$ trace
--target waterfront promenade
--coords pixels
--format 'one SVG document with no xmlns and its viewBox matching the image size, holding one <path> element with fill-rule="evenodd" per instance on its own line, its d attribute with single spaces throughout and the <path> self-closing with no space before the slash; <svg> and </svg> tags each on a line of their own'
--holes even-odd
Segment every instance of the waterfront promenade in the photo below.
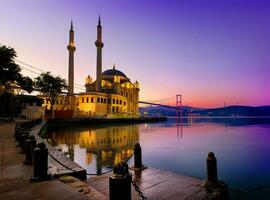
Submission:
<svg viewBox="0 0 270 200">
<path fill-rule="evenodd" d="M 0 168 L 1 172 L 0 179 L 0 199 L 11 200 L 32 200 L 36 199 L 40 200 L 44 199 L 71 200 L 88 200 L 90 199 L 97 200 L 97 198 L 90 198 L 67 185 L 57 179 L 53 179 L 48 181 L 33 183 L 32 184 L 29 180 L 33 173 L 33 167 L 29 166 L 23 165 L 22 161 L 25 159 L 25 155 L 19 153 L 20 149 L 15 141 L 13 134 L 14 132 L 15 123 L 0 123 Z"/>
</svg>

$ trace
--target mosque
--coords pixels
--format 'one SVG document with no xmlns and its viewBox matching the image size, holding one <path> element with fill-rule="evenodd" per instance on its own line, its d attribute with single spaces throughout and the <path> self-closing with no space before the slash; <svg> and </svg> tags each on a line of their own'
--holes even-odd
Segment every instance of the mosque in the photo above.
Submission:
<svg viewBox="0 0 270 200">
<path fill-rule="evenodd" d="M 95 82 L 90 75 L 87 76 L 85 85 L 86 91 L 78 94 L 74 94 L 74 53 L 76 49 L 74 41 L 74 35 L 73 24 L 71 21 L 71 26 L 69 32 L 69 43 L 67 47 L 69 54 L 68 86 L 68 94 L 59 96 L 54 106 L 54 110 L 69 110 L 73 111 L 73 117 L 97 117 L 114 118 L 139 117 L 139 112 L 138 108 L 139 102 L 139 84 L 137 81 L 133 82 L 122 72 L 120 70 L 116 69 L 114 64 L 113 69 L 109 69 L 102 72 L 102 50 L 104 46 L 102 39 L 102 29 L 100 17 L 99 16 L 97 28 L 97 40 L 94 42 L 97 49 L 96 72 L 96 78 Z M 50 107 L 50 103 L 44 96 L 42 105 L 45 109 Z"/>
</svg>

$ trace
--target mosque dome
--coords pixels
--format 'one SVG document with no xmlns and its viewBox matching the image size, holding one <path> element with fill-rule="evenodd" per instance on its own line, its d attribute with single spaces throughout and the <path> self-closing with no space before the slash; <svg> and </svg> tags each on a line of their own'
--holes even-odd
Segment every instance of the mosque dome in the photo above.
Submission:
<svg viewBox="0 0 270 200">
<path fill-rule="evenodd" d="M 114 68 L 112 69 L 110 69 L 103 72 L 102 75 L 109 76 L 117 76 L 115 75 L 120 76 L 121 76 L 125 78 L 127 78 L 127 76 L 122 72 Z"/>
</svg>

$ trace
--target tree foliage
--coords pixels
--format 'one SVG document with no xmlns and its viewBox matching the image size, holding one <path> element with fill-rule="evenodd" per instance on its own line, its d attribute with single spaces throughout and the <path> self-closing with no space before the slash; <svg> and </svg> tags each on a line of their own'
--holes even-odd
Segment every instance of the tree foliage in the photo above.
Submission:
<svg viewBox="0 0 270 200">
<path fill-rule="evenodd" d="M 21 89 L 26 90 L 30 94 L 33 90 L 33 84 L 32 80 L 28 77 L 24 77 L 21 73 L 21 69 L 19 65 L 17 65 L 14 61 L 15 57 L 17 56 L 15 50 L 12 48 L 0 45 L 0 84 L 3 88 L 4 86 L 4 91 L 9 92 L 13 91 L 12 90 L 12 85 L 17 85 L 21 87 Z"/>
<path fill-rule="evenodd" d="M 63 94 L 63 90 L 65 90 L 68 88 L 66 82 L 66 80 L 61 78 L 60 76 L 55 77 L 50 74 L 50 72 L 45 72 L 47 73 L 43 73 L 35 79 L 35 89 L 39 91 L 42 95 L 48 97 L 48 99 L 51 105 L 51 108 L 49 109 L 53 109 L 53 107 L 56 101 L 58 95 L 59 96 L 62 92 Z"/>
<path fill-rule="evenodd" d="M 14 60 L 17 56 L 15 51 L 14 49 L 0 44 L 0 103 L 1 101 L 0 108 L 0 116 L 8 116 L 12 117 L 20 112 L 21 106 L 20 101 L 20 97 L 14 94 L 14 88 L 21 89 L 26 91 L 30 94 L 33 90 L 33 80 L 28 77 L 26 77 L 21 74 L 21 70 L 20 66 L 15 63 Z"/>
</svg>

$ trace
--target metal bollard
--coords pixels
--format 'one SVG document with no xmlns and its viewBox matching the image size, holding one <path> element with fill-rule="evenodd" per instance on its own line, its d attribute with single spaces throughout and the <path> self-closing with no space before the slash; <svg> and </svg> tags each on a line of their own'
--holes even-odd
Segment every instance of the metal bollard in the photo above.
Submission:
<svg viewBox="0 0 270 200">
<path fill-rule="evenodd" d="M 17 140 L 19 144 L 20 147 L 22 145 L 23 139 L 22 141 L 23 137 L 21 136 L 26 135 L 28 135 L 28 132 L 24 130 L 20 130 L 17 134 Z"/>
<path fill-rule="evenodd" d="M 48 150 L 45 145 L 44 143 L 39 143 L 35 149 L 34 152 L 34 170 L 33 175 L 30 179 L 30 181 L 42 181 L 47 180 L 50 178 L 47 172 L 48 170 Z"/>
<path fill-rule="evenodd" d="M 143 170 L 147 168 L 147 166 L 143 165 L 142 162 L 142 152 L 141 147 L 139 143 L 137 143 L 135 144 L 134 153 L 134 165 L 135 166 L 131 167 L 131 169 L 136 171 L 141 170 Z"/>
<path fill-rule="evenodd" d="M 124 162 L 122 162 L 114 166 L 113 173 L 114 174 L 110 176 L 109 181 L 109 200 L 131 200 L 131 188 L 132 174 L 130 173 L 129 172 L 128 164 Z"/>
<path fill-rule="evenodd" d="M 137 143 L 135 144 L 134 153 L 134 167 L 137 168 L 142 168 L 143 164 L 142 166 L 142 154 L 141 147 L 139 143 Z"/>
<path fill-rule="evenodd" d="M 31 135 L 29 138 L 32 142 L 32 150 L 31 148 L 32 152 L 32 161 L 34 158 L 34 149 L 35 149 L 37 145 L 37 140 L 36 142 L 35 136 Z"/>
<path fill-rule="evenodd" d="M 27 165 L 31 165 L 33 162 L 34 148 L 35 150 L 36 145 L 36 141 L 34 136 L 30 136 L 29 139 L 28 138 L 25 142 L 25 154 L 26 152 L 25 160 L 22 162 Z"/>
<path fill-rule="evenodd" d="M 17 127 L 15 130 L 15 135 L 14 133 L 16 141 L 19 141 L 20 137 L 22 133 L 26 132 L 25 129 L 24 129 L 21 127 Z"/>
<path fill-rule="evenodd" d="M 208 154 L 207 163 L 207 182 L 213 183 L 217 183 L 218 179 L 217 174 L 217 161 L 213 152 L 209 152 Z"/>
<path fill-rule="evenodd" d="M 25 133 L 22 134 L 19 141 L 20 147 L 21 147 L 21 151 L 18 153 L 25 153 L 25 142 L 29 137 L 28 131 L 27 134 Z"/>
</svg>

